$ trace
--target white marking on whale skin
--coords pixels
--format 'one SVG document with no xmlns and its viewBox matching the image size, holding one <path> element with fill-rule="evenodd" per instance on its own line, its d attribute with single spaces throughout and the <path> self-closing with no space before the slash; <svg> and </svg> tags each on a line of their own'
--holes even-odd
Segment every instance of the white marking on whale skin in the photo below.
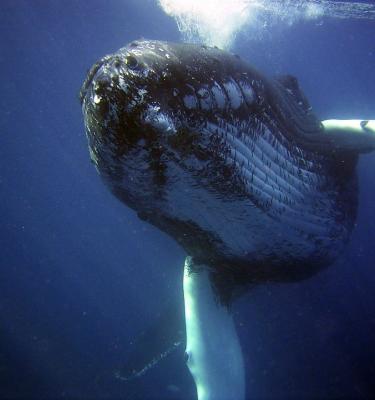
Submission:
<svg viewBox="0 0 375 400">
<path fill-rule="evenodd" d="M 247 82 L 242 80 L 238 80 L 237 82 L 240 87 L 245 98 L 247 104 L 250 106 L 255 103 L 256 99 L 256 94 L 254 90 Z"/>
<path fill-rule="evenodd" d="M 221 87 L 217 82 L 214 82 L 213 86 L 211 88 L 211 92 L 213 96 L 217 106 L 220 109 L 224 109 L 226 105 L 226 96 Z"/>
<path fill-rule="evenodd" d="M 230 103 L 232 109 L 238 109 L 243 103 L 243 97 L 241 92 L 238 86 L 233 80 L 229 80 L 229 81 L 223 83 L 223 85 L 227 93 Z"/>
<path fill-rule="evenodd" d="M 144 123 L 148 123 L 156 129 L 161 130 L 167 133 L 175 133 L 176 129 L 175 125 L 173 121 L 168 114 L 160 111 L 160 105 L 150 105 L 144 115 Z"/>
<path fill-rule="evenodd" d="M 211 95 L 209 90 L 207 86 L 205 85 L 203 86 L 201 86 L 197 92 L 197 94 L 200 104 L 201 109 L 205 110 L 209 110 L 213 108 L 213 105 Z"/>
<path fill-rule="evenodd" d="M 196 97 L 197 96 L 191 95 L 186 95 L 183 97 L 183 101 L 186 108 L 191 109 L 196 109 L 198 106 L 198 101 Z"/>
<path fill-rule="evenodd" d="M 119 75 L 118 78 L 119 83 L 119 87 L 126 93 L 128 93 L 129 89 L 129 83 L 126 81 L 125 80 L 123 76 L 121 75 Z"/>
<path fill-rule="evenodd" d="M 144 55 L 144 54 L 143 48 L 137 49 L 138 48 L 134 48 L 128 53 L 136 56 L 141 57 Z"/>
<path fill-rule="evenodd" d="M 155 45 L 151 43 L 146 43 L 146 46 L 145 47 L 151 50 L 155 50 Z"/>
</svg>

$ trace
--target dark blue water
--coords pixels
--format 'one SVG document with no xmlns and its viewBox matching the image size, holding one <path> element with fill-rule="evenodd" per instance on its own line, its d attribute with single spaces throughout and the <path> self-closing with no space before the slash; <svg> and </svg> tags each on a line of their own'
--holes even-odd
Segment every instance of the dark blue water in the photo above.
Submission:
<svg viewBox="0 0 375 400">
<path fill-rule="evenodd" d="M 180 354 L 176 353 L 138 381 L 126 384 L 115 379 L 112 371 L 125 360 L 133 338 L 152 321 L 158 312 L 172 302 L 182 302 L 181 281 L 184 252 L 168 237 L 141 221 L 107 192 L 89 161 L 78 96 L 78 92 L 87 70 L 98 58 L 139 37 L 168 40 L 180 40 L 173 20 L 165 16 L 152 1 L 120 0 L 106 1 L 2 0 L 0 7 L 0 191 L 0 398 L 55 398 L 194 399 L 195 387 Z M 362 157 L 359 165 L 360 195 L 358 222 L 349 247 L 334 266 L 306 282 L 281 286 L 271 285 L 255 289 L 235 304 L 235 315 L 246 361 L 248 395 L 255 399 L 354 398 L 375 399 L 375 295 L 375 154 Z M 375 21 L 325 20 L 323 24 L 304 22 L 289 28 L 278 26 L 271 28 L 261 41 L 250 41 L 240 37 L 234 50 L 266 73 L 294 73 L 298 78 L 320 118 L 375 118 Z"/>
</svg>

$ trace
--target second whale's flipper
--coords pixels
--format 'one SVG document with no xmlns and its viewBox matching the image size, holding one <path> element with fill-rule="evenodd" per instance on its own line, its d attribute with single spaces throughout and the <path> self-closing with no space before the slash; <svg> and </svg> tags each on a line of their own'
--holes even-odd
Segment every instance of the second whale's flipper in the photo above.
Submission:
<svg viewBox="0 0 375 400">
<path fill-rule="evenodd" d="M 183 285 L 185 306 L 186 338 L 186 348 L 187 364 L 196 384 L 198 400 L 241 400 L 245 398 L 245 378 L 243 356 L 232 316 L 227 306 L 222 304 L 216 293 L 212 282 L 211 282 L 209 269 L 203 266 L 195 267 L 192 263 L 191 258 L 187 257 L 185 264 Z"/>
<path fill-rule="evenodd" d="M 332 119 L 321 121 L 324 129 L 323 131 L 331 140 L 332 146 L 338 150 L 347 151 L 355 151 L 361 153 L 369 152 L 375 150 L 375 120 L 347 120 Z"/>
</svg>

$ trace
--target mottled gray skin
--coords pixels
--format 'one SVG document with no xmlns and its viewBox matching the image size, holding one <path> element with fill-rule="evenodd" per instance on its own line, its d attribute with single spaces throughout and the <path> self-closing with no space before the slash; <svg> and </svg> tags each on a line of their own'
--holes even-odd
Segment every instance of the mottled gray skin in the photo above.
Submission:
<svg viewBox="0 0 375 400">
<path fill-rule="evenodd" d="M 353 226 L 357 205 L 356 168 L 357 154 L 337 153 L 324 142 L 321 125 L 313 114 L 295 79 L 291 77 L 269 80 L 236 56 L 218 49 L 203 46 L 143 40 L 131 43 L 114 54 L 105 57 L 93 66 L 81 90 L 81 100 L 91 157 L 104 181 L 118 198 L 137 212 L 139 216 L 166 232 L 179 242 L 194 259 L 195 264 L 204 263 L 221 273 L 216 275 L 237 282 L 289 281 L 306 278 L 331 263 L 341 252 Z"/>
</svg>

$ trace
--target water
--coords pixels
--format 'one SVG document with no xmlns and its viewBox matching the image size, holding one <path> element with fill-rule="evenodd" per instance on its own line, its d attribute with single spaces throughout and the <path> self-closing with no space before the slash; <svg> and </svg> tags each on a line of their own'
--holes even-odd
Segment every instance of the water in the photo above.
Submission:
<svg viewBox="0 0 375 400">
<path fill-rule="evenodd" d="M 173 19 L 165 15 L 155 1 L 25 1 L 2 1 L 0 8 L 1 133 L 0 160 L 1 215 L 0 236 L 0 398 L 59 398 L 194 399 L 194 385 L 180 354 L 174 354 L 138 381 L 127 383 L 114 379 L 113 371 L 125 360 L 133 338 L 153 320 L 157 313 L 171 302 L 181 302 L 182 269 L 184 253 L 171 239 L 141 221 L 107 192 L 89 161 L 77 93 L 88 69 L 98 58 L 139 37 L 179 41 L 180 34 Z M 375 154 L 361 157 L 359 166 L 360 190 L 358 224 L 345 253 L 331 268 L 306 282 L 281 286 L 271 285 L 257 289 L 243 297 L 235 306 L 235 316 L 247 366 L 248 393 L 255 398 L 287 399 L 349 397 L 370 399 L 375 396 L 373 334 L 375 326 L 374 274 L 375 200 L 374 172 Z M 268 74 L 290 73 L 296 75 L 320 118 L 374 118 L 375 102 L 375 25 L 372 19 L 318 17 L 312 20 L 298 19 L 291 24 L 275 19 L 259 31 L 250 25 L 232 41 L 231 49 Z"/>
<path fill-rule="evenodd" d="M 166 13 L 174 18 L 185 41 L 203 43 L 229 49 L 233 44 L 237 35 L 243 33 L 248 38 L 258 38 L 269 31 L 270 27 L 278 23 L 290 25 L 300 21 L 322 21 L 322 18 L 359 19 L 375 20 L 375 5 L 365 2 L 349 2 L 322 0 L 222 0 L 218 2 L 214 0 L 207 0 L 203 2 L 199 0 L 158 0 L 161 7 Z"/>
</svg>

